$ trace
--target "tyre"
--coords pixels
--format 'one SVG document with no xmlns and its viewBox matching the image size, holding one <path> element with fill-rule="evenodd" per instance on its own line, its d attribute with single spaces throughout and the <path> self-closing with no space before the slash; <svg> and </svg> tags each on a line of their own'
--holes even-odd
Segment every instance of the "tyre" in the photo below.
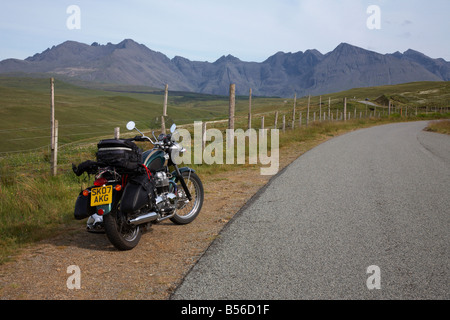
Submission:
<svg viewBox="0 0 450 320">
<path fill-rule="evenodd" d="M 120 214 L 120 204 L 117 204 L 113 210 L 108 214 L 103 217 L 103 221 L 105 232 L 110 242 L 119 250 L 123 251 L 130 250 L 137 246 L 140 240 L 142 233 L 139 226 L 133 226 L 127 223 L 127 218 Z"/>
<path fill-rule="evenodd" d="M 177 181 L 178 203 L 176 212 L 174 216 L 170 219 L 173 223 L 181 225 L 191 223 L 198 215 L 202 207 L 204 198 L 204 191 L 202 183 L 200 179 L 196 173 L 188 171 L 190 172 L 183 172 L 182 176 L 192 196 L 192 200 L 190 202 L 186 196 L 183 188 L 180 182 L 181 181 Z"/>
</svg>

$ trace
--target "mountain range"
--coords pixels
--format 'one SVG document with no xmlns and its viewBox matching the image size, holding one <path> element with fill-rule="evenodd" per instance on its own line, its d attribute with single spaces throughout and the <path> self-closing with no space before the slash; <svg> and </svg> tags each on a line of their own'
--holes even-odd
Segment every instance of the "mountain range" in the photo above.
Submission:
<svg viewBox="0 0 450 320">
<path fill-rule="evenodd" d="M 106 83 L 136 85 L 162 88 L 168 83 L 170 90 L 227 95 L 230 83 L 236 83 L 236 94 L 247 95 L 251 87 L 254 95 L 269 96 L 292 97 L 295 92 L 299 96 L 311 94 L 316 95 L 341 91 L 357 87 L 388 85 L 419 81 L 450 81 L 450 62 L 440 59 L 433 59 L 419 52 L 410 49 L 402 53 L 382 54 L 360 48 L 343 42 L 329 53 L 323 54 L 314 49 L 303 52 L 290 53 L 278 52 L 262 62 L 245 62 L 231 55 L 223 56 L 214 62 L 191 61 L 179 56 L 170 59 L 162 53 L 154 51 L 130 39 L 127 39 L 117 44 L 100 45 L 96 42 L 90 45 L 72 41 L 67 41 L 28 58 L 24 60 L 10 59 L 0 61 L 0 74 L 45 74 L 49 76 Z"/>
</svg>

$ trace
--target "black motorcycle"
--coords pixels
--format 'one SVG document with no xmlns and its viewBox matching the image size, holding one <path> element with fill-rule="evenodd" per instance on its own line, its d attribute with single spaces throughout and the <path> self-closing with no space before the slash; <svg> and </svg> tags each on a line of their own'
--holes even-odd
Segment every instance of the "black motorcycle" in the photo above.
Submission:
<svg viewBox="0 0 450 320">
<path fill-rule="evenodd" d="M 186 167 L 179 168 L 172 158 L 173 154 L 186 151 L 172 139 L 176 129 L 176 125 L 172 125 L 169 134 L 161 134 L 157 137 L 153 134 L 154 140 L 146 136 L 135 127 L 135 123 L 131 121 L 127 125 L 127 130 L 136 130 L 142 135 L 129 139 L 113 139 L 103 140 L 98 143 L 97 161 L 86 161 L 77 166 L 72 165 L 74 173 L 79 176 L 86 172 L 90 175 L 95 175 L 94 185 L 80 192 L 76 202 L 74 215 L 77 220 L 88 218 L 87 229 L 91 232 L 105 232 L 111 243 L 119 250 L 131 250 L 139 243 L 143 230 L 149 225 L 169 219 L 176 224 L 187 224 L 193 221 L 199 214 L 204 200 L 204 192 L 202 182 L 193 169 Z M 148 141 L 154 145 L 153 149 L 144 152 L 134 143 Z M 171 172 L 168 167 L 174 167 Z"/>
</svg>

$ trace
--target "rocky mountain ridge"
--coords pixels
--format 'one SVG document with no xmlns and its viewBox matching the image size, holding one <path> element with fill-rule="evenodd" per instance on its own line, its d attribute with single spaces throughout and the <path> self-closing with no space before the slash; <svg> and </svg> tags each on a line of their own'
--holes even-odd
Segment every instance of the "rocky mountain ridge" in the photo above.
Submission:
<svg viewBox="0 0 450 320">
<path fill-rule="evenodd" d="M 382 54 L 360 48 L 343 42 L 329 53 L 323 54 L 314 49 L 292 53 L 278 52 L 262 62 L 245 62 L 231 55 L 223 56 L 214 62 L 193 61 L 179 56 L 170 59 L 162 53 L 154 51 L 130 39 L 126 39 L 117 44 L 101 45 L 95 42 L 89 45 L 73 41 L 68 41 L 48 49 L 24 60 L 7 59 L 0 62 L 0 74 L 17 73 L 44 73 L 56 77 L 60 75 L 79 80 L 119 84 L 140 85 L 161 88 L 167 83 L 170 90 L 185 91 L 212 94 L 228 94 L 229 83 L 236 83 L 237 94 L 247 94 L 251 87 L 254 95 L 290 97 L 295 93 L 300 96 L 309 94 L 314 95 L 340 91 L 358 87 L 389 85 L 418 81 L 450 81 L 450 63 L 442 59 L 433 59 L 419 52 L 410 49 L 402 53 Z"/>
</svg>

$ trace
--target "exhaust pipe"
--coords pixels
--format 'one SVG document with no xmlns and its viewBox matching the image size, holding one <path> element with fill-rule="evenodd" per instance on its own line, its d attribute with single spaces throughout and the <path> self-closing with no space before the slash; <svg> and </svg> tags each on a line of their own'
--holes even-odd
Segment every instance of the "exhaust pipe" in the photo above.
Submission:
<svg viewBox="0 0 450 320">
<path fill-rule="evenodd" d="M 158 219 L 158 214 L 154 212 L 150 212 L 150 213 L 145 214 L 137 217 L 128 221 L 131 224 L 136 226 L 142 224 L 147 223 Z"/>
</svg>

